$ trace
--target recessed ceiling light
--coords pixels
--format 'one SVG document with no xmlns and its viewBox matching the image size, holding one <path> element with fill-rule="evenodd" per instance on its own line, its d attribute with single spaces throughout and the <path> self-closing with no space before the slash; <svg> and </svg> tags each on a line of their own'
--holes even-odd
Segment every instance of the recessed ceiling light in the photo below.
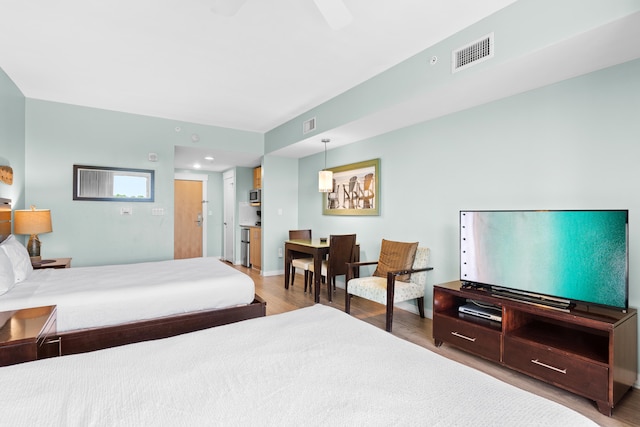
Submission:
<svg viewBox="0 0 640 427">
<path fill-rule="evenodd" d="M 206 156 L 204 159 L 208 161 L 213 161 L 214 159 L 214 157 L 210 156 Z"/>
<path fill-rule="evenodd" d="M 196 163 L 192 166 L 197 169 L 201 168 L 201 165 L 198 163 Z"/>
</svg>

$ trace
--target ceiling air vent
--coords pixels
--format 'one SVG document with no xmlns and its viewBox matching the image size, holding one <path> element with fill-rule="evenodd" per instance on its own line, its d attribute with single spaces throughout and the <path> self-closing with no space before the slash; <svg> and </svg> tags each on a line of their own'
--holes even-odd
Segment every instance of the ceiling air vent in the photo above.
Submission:
<svg viewBox="0 0 640 427">
<path fill-rule="evenodd" d="M 316 118 L 314 117 L 304 122 L 303 123 L 303 134 L 306 134 L 316 129 Z"/>
<path fill-rule="evenodd" d="M 457 72 L 491 58 L 494 56 L 494 33 L 490 33 L 480 39 L 470 43 L 452 52 L 452 72 Z"/>
</svg>

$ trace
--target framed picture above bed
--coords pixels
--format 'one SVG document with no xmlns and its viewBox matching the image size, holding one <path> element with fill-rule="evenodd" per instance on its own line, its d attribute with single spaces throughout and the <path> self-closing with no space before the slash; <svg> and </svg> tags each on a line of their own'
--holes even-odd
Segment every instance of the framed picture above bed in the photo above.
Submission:
<svg viewBox="0 0 640 427">
<path fill-rule="evenodd" d="M 326 169 L 333 172 L 333 192 L 321 193 L 323 198 L 323 215 L 380 215 L 380 158 Z"/>
<path fill-rule="evenodd" d="M 73 165 L 73 200 L 100 201 L 154 202 L 154 170 L 78 165 Z"/>
</svg>

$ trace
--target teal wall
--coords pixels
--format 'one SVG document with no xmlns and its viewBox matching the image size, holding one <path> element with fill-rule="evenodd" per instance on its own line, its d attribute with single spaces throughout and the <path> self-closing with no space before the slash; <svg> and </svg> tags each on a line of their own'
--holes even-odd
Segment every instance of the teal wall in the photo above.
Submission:
<svg viewBox="0 0 640 427">
<path fill-rule="evenodd" d="M 174 149 L 176 145 L 193 145 L 189 136 L 196 132 L 200 137 L 199 145 L 262 154 L 263 138 L 261 134 L 189 123 L 50 102 L 28 99 L 26 103 L 26 204 L 51 209 L 54 232 L 41 236 L 44 257 L 73 257 L 74 266 L 138 262 L 173 258 L 173 205 Z M 72 168 L 74 164 L 155 169 L 155 202 L 149 203 L 72 201 Z M 222 181 L 219 177 L 208 185 L 213 198 L 222 196 Z M 212 230 L 221 230 L 221 212 L 208 223 Z M 164 207 L 165 216 L 151 216 L 151 208 Z M 133 216 L 119 215 L 122 206 L 133 207 Z M 209 256 L 220 255 L 221 243 L 213 244 Z M 148 162 L 149 152 L 158 153 L 159 162 Z"/>
<path fill-rule="evenodd" d="M 0 68 L 0 166 L 10 166 L 13 170 L 14 176 L 12 185 L 0 182 L 0 197 L 12 199 L 14 209 L 24 209 L 25 191 L 25 99 L 22 93 L 4 71 Z"/>
<path fill-rule="evenodd" d="M 299 165 L 299 223 L 301 227 L 312 226 L 314 234 L 357 233 L 365 260 L 377 259 L 382 238 L 405 241 L 418 241 L 432 249 L 431 265 L 435 268 L 428 281 L 428 296 L 434 284 L 458 279 L 458 211 L 464 209 L 630 209 L 630 306 L 640 307 L 640 279 L 635 272 L 640 260 L 640 229 L 633 224 L 640 224 L 640 199 L 637 195 L 640 125 L 640 59 L 628 63 L 416 125 L 329 151 L 326 162 L 331 167 L 377 158 L 381 158 L 381 215 L 376 217 L 339 217 L 322 215 L 321 197 L 317 190 L 317 171 L 323 168 L 324 155 L 320 154 L 301 159 Z M 429 297 L 424 305 L 429 309 L 432 304 Z"/>
<path fill-rule="evenodd" d="M 604 181 L 592 179 L 609 155 L 607 135 L 622 136 L 615 144 L 627 144 L 636 129 L 621 117 L 637 112 L 637 74 L 627 71 L 631 63 L 466 110 L 461 105 L 453 113 L 328 151 L 328 167 L 381 158 L 382 214 L 378 217 L 334 217 L 321 215 L 321 197 L 317 191 L 317 171 L 323 168 L 324 154 L 300 159 L 298 167 L 298 222 L 288 227 L 312 228 L 314 235 L 357 232 L 364 259 L 377 258 L 381 237 L 402 240 L 419 240 L 433 249 L 432 259 L 437 270 L 431 275 L 427 291 L 431 293 L 431 284 L 458 278 L 457 213 L 459 209 L 488 208 L 529 208 L 632 207 L 630 177 L 622 185 L 616 182 L 618 200 L 609 193 L 592 191 L 603 185 L 612 187 L 611 175 L 605 174 Z M 341 127 L 419 99 L 422 109 L 438 111 L 440 106 L 429 104 L 430 95 L 452 105 L 455 101 L 441 98 L 442 93 L 463 97 L 458 88 L 475 89 L 470 84 L 490 72 L 503 72 L 524 57 L 640 11 L 640 0 L 626 0 L 612 2 L 571 0 L 560 3 L 549 0 L 520 0 L 401 63 L 270 131 L 265 134 L 265 158 L 291 144 L 341 131 Z M 493 31 L 496 39 L 495 57 L 460 73 L 452 74 L 448 63 L 450 51 Z M 302 123 L 312 117 L 316 117 L 317 131 L 302 136 Z M 632 301 L 640 304 L 640 283 L 632 282 Z M 477 90 L 499 92 L 504 88 L 497 81 L 495 87 L 482 87 Z M 275 231 L 270 225 L 268 233 L 285 236 L 287 226 Z M 439 66 L 431 67 L 428 60 L 435 55 L 440 58 Z M 276 254 L 265 251 L 264 257 L 275 259 Z M 480 160 L 490 168 L 476 168 Z M 267 259 L 262 264 L 272 265 Z"/>
<path fill-rule="evenodd" d="M 265 154 L 273 153 L 279 149 L 317 134 L 335 129 L 400 104 L 454 87 L 459 87 L 461 83 L 471 81 L 488 71 L 495 71 L 520 58 L 572 37 L 640 10 L 640 0 L 603 1 L 599 0 L 564 0 L 560 3 L 553 0 L 519 0 L 511 5 L 455 34 L 378 75 L 266 133 L 265 138 Z M 492 32 L 496 33 L 495 57 L 460 73 L 451 73 L 450 56 L 452 51 Z M 302 123 L 312 117 L 316 117 L 317 130 L 302 136 Z M 439 58 L 438 66 L 430 66 L 430 58 L 435 55 Z M 460 103 L 466 102 L 462 97 Z"/>
<path fill-rule="evenodd" d="M 263 161 L 263 200 L 262 211 L 263 219 L 262 252 L 262 269 L 264 275 L 279 274 L 283 272 L 283 260 L 278 251 L 284 248 L 284 242 L 288 237 L 288 231 L 302 225 L 298 218 L 299 207 L 298 193 L 299 195 L 298 182 L 299 174 L 298 159 L 284 158 L 271 155 L 265 155 Z"/>
</svg>

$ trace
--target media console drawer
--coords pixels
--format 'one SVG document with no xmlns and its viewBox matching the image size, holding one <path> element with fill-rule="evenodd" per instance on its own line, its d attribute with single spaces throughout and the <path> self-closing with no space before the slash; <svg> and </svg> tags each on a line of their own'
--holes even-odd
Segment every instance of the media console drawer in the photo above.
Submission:
<svg viewBox="0 0 640 427">
<path fill-rule="evenodd" d="M 466 288 L 459 280 L 434 286 L 433 301 L 433 337 L 437 348 L 444 343 L 497 362 L 504 366 L 593 400 L 601 413 L 610 416 L 614 407 L 637 380 L 637 343 L 638 333 L 636 308 L 629 308 L 626 313 L 602 308 L 575 306 L 566 312 L 492 296 L 486 289 Z M 460 313 L 460 307 L 469 304 L 469 300 L 502 307 L 502 322 L 495 322 Z"/>
<path fill-rule="evenodd" d="M 500 332 L 476 325 L 471 322 L 435 314 L 433 319 L 438 318 L 434 323 L 433 335 L 436 340 L 449 343 L 467 351 L 471 352 L 494 361 L 500 362 Z"/>
<path fill-rule="evenodd" d="M 596 401 L 608 401 L 608 379 L 609 371 L 607 366 L 596 362 L 592 362 L 569 356 L 565 353 L 552 348 L 511 337 L 505 335 L 504 344 L 503 364 L 542 380 L 581 394 Z"/>
</svg>

